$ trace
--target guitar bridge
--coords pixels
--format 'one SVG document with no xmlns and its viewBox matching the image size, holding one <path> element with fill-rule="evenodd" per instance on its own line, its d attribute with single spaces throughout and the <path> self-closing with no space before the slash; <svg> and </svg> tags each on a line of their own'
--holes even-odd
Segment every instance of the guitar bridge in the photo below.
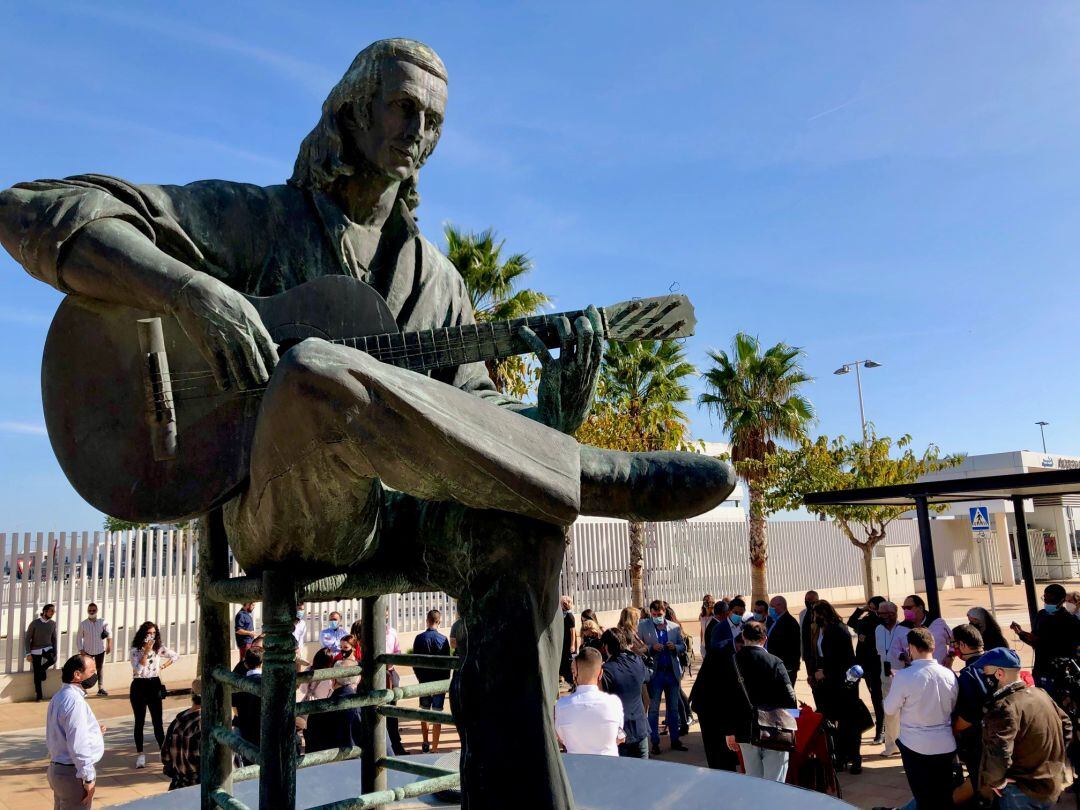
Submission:
<svg viewBox="0 0 1080 810">
<path fill-rule="evenodd" d="M 144 385 L 147 401 L 146 413 L 155 462 L 175 459 L 177 452 L 177 427 L 173 392 L 163 334 L 161 318 L 149 318 L 138 320 L 139 341 L 144 360 L 143 367 Z"/>
</svg>

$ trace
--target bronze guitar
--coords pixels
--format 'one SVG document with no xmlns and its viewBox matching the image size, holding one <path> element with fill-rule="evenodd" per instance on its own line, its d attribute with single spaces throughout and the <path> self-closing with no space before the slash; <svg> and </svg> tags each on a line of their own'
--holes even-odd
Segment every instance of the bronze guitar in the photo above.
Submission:
<svg viewBox="0 0 1080 810">
<path fill-rule="evenodd" d="M 78 493 L 97 509 L 115 517 L 139 522 L 172 521 L 203 514 L 233 496 L 244 483 L 262 389 L 238 392 L 219 389 L 206 362 L 173 318 L 69 295 L 58 308 L 47 337 L 42 368 L 43 403 L 49 437 L 60 465 Z M 553 315 L 405 333 L 399 332 L 386 302 L 373 288 L 348 276 L 321 277 L 274 297 L 248 297 L 281 351 L 310 336 L 357 348 L 382 361 L 420 372 L 530 352 L 517 332 L 528 325 L 551 348 L 560 345 Z M 684 337 L 692 334 L 695 323 L 692 305 L 683 294 L 623 302 L 600 310 L 606 339 L 619 341 Z M 581 312 L 563 313 L 573 321 Z"/>
</svg>

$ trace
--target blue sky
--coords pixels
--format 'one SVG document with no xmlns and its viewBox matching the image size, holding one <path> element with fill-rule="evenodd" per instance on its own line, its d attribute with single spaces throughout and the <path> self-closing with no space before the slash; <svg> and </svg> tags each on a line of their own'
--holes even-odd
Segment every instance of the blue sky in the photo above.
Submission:
<svg viewBox="0 0 1080 810">
<path fill-rule="evenodd" d="M 212 176 L 264 184 L 283 182 L 327 92 L 362 46 L 387 35 L 424 39 L 442 55 L 451 76 L 444 139 L 422 175 L 421 227 L 437 242 L 444 221 L 477 230 L 491 225 L 536 263 L 532 284 L 552 294 L 561 309 L 662 293 L 675 284 L 696 303 L 700 328 L 686 348 L 697 364 L 740 329 L 806 348 L 819 432 L 856 434 L 859 422 L 854 379 L 830 374 L 842 362 L 869 357 L 885 365 L 864 375 L 867 414 L 880 431 L 971 453 L 1038 447 L 1037 419 L 1047 419 L 1050 451 L 1080 454 L 1076 347 L 1080 188 L 1080 5 L 1049 2 L 1023 8 L 1005 2 L 685 4 L 661 13 L 656 3 L 295 3 L 163 4 L 25 4 L 7 12 L 0 33 L 0 184 L 95 170 L 142 182 L 182 183 Z M 8 344 L 0 355 L 0 531 L 96 528 L 101 520 L 65 483 L 43 433 L 38 376 L 42 341 L 60 295 L 31 279 L 4 253 L 0 258 L 0 319 Z M 694 427 L 701 438 L 721 439 L 719 423 L 695 412 Z"/>
</svg>

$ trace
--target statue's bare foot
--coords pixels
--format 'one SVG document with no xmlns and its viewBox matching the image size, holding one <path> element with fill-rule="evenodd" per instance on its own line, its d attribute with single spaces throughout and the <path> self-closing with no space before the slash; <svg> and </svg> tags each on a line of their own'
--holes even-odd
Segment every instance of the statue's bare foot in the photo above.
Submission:
<svg viewBox="0 0 1080 810">
<path fill-rule="evenodd" d="M 732 465 L 708 456 L 687 452 L 630 453 L 601 449 L 583 445 L 580 450 L 581 466 L 581 514 L 600 515 L 642 522 L 684 519 L 706 512 L 723 502 L 735 487 L 736 478 Z"/>
</svg>

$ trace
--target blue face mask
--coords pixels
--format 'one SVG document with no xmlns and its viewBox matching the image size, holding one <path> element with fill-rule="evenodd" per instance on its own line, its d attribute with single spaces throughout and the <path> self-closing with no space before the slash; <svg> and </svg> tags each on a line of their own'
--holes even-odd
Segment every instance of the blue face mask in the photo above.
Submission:
<svg viewBox="0 0 1080 810">
<path fill-rule="evenodd" d="M 303 610 L 297 610 L 296 613 L 296 618 L 299 619 L 303 619 L 305 615 L 305 611 Z"/>
<path fill-rule="evenodd" d="M 730 620 L 732 624 L 737 625 L 741 624 L 742 620 L 742 615 L 732 613 L 730 616 Z"/>
<path fill-rule="evenodd" d="M 1050 604 L 1045 604 L 1044 609 L 1048 614 L 1052 614 L 1058 610 L 1058 606 Z"/>
<path fill-rule="evenodd" d="M 653 623 L 657 625 L 661 625 L 665 623 L 665 618 L 662 616 L 657 617 L 653 616 L 652 619 Z"/>
<path fill-rule="evenodd" d="M 339 624 L 337 620 L 330 620 L 329 623 L 329 627 L 331 630 L 335 630 L 338 628 L 338 624 Z"/>
<path fill-rule="evenodd" d="M 775 608 L 770 606 L 768 611 L 769 617 L 775 621 L 779 616 L 779 615 Z"/>
<path fill-rule="evenodd" d="M 753 615 L 755 621 L 761 622 L 765 622 L 765 614 L 754 612 Z"/>
</svg>

